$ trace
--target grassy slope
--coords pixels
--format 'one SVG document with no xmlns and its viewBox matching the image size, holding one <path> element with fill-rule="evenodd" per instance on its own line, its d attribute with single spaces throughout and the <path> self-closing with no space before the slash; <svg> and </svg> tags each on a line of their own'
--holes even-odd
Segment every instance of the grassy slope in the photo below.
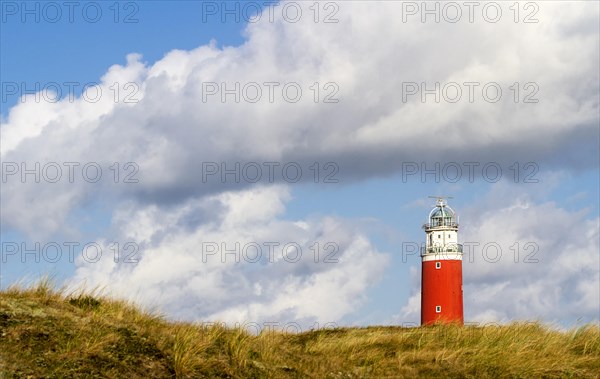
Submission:
<svg viewBox="0 0 600 379">
<path fill-rule="evenodd" d="M 331 329 L 294 334 L 271 332 L 253 336 L 238 329 L 167 322 L 162 318 L 142 311 L 126 303 L 88 295 L 67 295 L 51 289 L 49 283 L 43 283 L 34 288 L 22 289 L 13 288 L 0 293 L 0 378 L 23 377 L 69 377 L 150 378 L 178 377 L 285 378 L 434 377 L 469 377 L 473 378 L 520 377 L 575 377 L 600 378 L 600 329 L 591 325 L 567 332 L 554 331 L 539 324 L 515 324 L 498 327 L 471 327 L 439 326 L 424 328 L 379 327 Z"/>
</svg>

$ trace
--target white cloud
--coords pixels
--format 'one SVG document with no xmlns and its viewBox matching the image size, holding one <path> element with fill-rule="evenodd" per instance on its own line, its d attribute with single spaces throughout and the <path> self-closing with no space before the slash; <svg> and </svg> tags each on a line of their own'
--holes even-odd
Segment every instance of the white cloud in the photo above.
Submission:
<svg viewBox="0 0 600 379">
<path fill-rule="evenodd" d="M 220 49 L 213 43 L 188 51 L 174 50 L 154 64 L 145 64 L 137 54 L 129 55 L 126 66 L 113 65 L 100 81 L 104 95 L 98 103 L 65 100 L 55 104 L 28 102 L 14 106 L 0 129 L 2 162 L 80 162 L 98 162 L 105 172 L 101 182 L 89 183 L 76 176 L 75 182 L 23 183 L 15 175 L 1 186 L 2 226 L 19 230 L 34 238 L 79 227 L 68 223 L 71 213 L 100 198 L 112 206 L 114 227 L 121 229 L 117 237 L 142 244 L 142 261 L 137 266 L 117 265 L 110 259 L 79 267 L 76 279 L 110 284 L 114 291 L 157 302 L 177 316 L 189 318 L 330 320 L 349 314 L 386 262 L 368 241 L 343 220 L 331 218 L 293 222 L 280 219 L 289 195 L 280 187 L 259 187 L 246 183 L 202 181 L 202 162 L 301 162 L 306 169 L 313 161 L 338 163 L 342 184 L 398 171 L 403 161 L 534 161 L 547 168 L 598 168 L 598 162 L 588 152 L 597 153 L 599 88 L 598 35 L 598 2 L 540 2 L 539 24 L 513 23 L 510 13 L 498 24 L 483 22 L 438 23 L 401 22 L 402 2 L 340 2 L 339 24 L 314 23 L 308 16 L 298 23 L 260 21 L 247 27 L 245 45 Z M 500 319 L 545 314 L 567 318 L 597 310 L 597 256 L 597 222 L 553 204 L 524 203 L 507 202 L 496 212 L 476 215 L 462 233 L 466 239 L 500 241 L 507 250 L 515 240 L 539 244 L 539 265 L 477 262 L 465 268 L 466 289 L 477 297 L 466 297 L 467 318 Z M 291 265 L 280 259 L 271 265 L 203 263 L 197 247 L 209 238 L 213 241 L 292 241 L 331 240 L 340 244 L 340 264 L 312 265 L 309 259 Z M 418 95 L 403 104 L 402 83 L 428 83 L 496 82 L 505 90 L 501 102 L 490 104 L 479 98 L 473 103 L 421 102 Z M 203 103 L 203 83 L 226 83 L 229 89 L 237 83 L 298 82 L 304 93 L 299 103 L 284 102 L 279 85 L 274 102 L 269 103 L 266 86 L 260 102 L 220 102 L 218 95 Z M 111 164 L 133 162 L 139 166 L 138 184 L 112 183 Z M 509 86 L 533 81 L 539 85 L 538 104 L 514 103 Z M 313 103 L 312 83 L 335 82 L 339 87 L 338 104 Z M 110 87 L 114 84 L 139 83 L 134 103 L 114 103 Z"/>
<path fill-rule="evenodd" d="M 138 186 L 111 186 L 108 173 L 100 183 L 23 184 L 11 177 L 2 187 L 3 225 L 31 233 L 59 231 L 71 211 L 98 194 L 119 200 L 132 197 L 151 203 L 172 203 L 237 187 L 235 183 L 202 183 L 202 162 L 299 161 L 308 165 L 316 160 L 336 162 L 341 168 L 339 177 L 343 182 L 398 171 L 402 162 L 427 160 L 544 161 L 547 166 L 596 167 L 597 162 L 579 154 L 583 149 L 594 150 L 598 118 L 598 35 L 594 25 L 598 18 L 598 3 L 541 3 L 538 24 L 513 23 L 510 11 L 499 23 L 461 21 L 457 23 L 421 23 L 417 18 L 401 23 L 402 2 L 340 2 L 339 23 L 314 23 L 309 16 L 294 24 L 279 19 L 271 24 L 266 17 L 246 28 L 247 42 L 240 47 L 217 48 L 214 43 L 189 51 L 174 50 L 152 65 L 142 64 L 140 55 L 130 55 L 125 66 L 114 65 L 101 80 L 104 97 L 97 103 L 64 100 L 56 104 L 28 102 L 14 106 L 1 130 L 2 160 L 14 162 L 99 162 L 106 171 L 113 162 L 136 162 L 140 168 Z M 402 103 L 402 82 L 433 83 L 498 82 L 505 91 L 501 101 L 492 105 L 484 101 L 449 103 L 421 102 L 419 96 L 412 96 L 407 104 Z M 231 95 L 223 105 L 216 95 L 203 102 L 203 83 L 225 83 L 232 89 L 236 83 L 297 82 L 303 88 L 303 97 L 297 104 L 284 101 L 278 86 L 273 104 L 269 103 L 267 86 L 259 103 L 234 102 Z M 514 104 L 510 87 L 514 82 L 535 82 L 539 84 L 538 104 Z M 339 104 L 313 103 L 312 83 L 337 82 Z M 114 104 L 111 86 L 116 82 L 122 86 L 129 82 L 138 83 L 137 103 Z M 321 89 L 321 98 L 331 90 Z"/>
<path fill-rule="evenodd" d="M 114 295 L 135 300 L 147 305 L 156 306 L 172 317 L 198 321 L 253 322 L 299 323 L 304 327 L 338 321 L 344 316 L 350 314 L 365 300 L 366 290 L 379 279 L 388 262 L 388 257 L 377 251 L 358 230 L 346 221 L 329 217 L 312 220 L 293 221 L 282 219 L 284 204 L 289 197 L 287 187 L 272 186 L 192 200 L 168 210 L 151 207 L 119 210 L 114 226 L 123 233 L 115 238 L 123 243 L 136 240 L 140 245 L 139 264 L 115 263 L 112 254 L 104 254 L 99 262 L 91 263 L 80 257 L 72 285 L 101 286 Z M 297 243 L 301 252 L 290 245 L 284 254 L 283 246 L 290 243 Z M 278 243 L 271 252 L 267 245 L 271 243 Z M 216 246 L 220 252 L 211 255 Z M 104 252 L 111 250 L 105 245 Z M 257 259 L 258 246 L 261 252 Z"/>
</svg>

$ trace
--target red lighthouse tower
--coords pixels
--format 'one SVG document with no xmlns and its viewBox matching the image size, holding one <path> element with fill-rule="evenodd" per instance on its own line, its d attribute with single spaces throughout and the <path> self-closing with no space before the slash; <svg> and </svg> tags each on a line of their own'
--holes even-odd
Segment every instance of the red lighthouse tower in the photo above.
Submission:
<svg viewBox="0 0 600 379">
<path fill-rule="evenodd" d="M 426 234 L 426 246 L 421 250 L 422 264 L 421 318 L 421 324 L 426 325 L 438 322 L 464 324 L 463 311 L 462 276 L 462 245 L 458 244 L 458 218 L 453 210 L 448 206 L 444 197 L 437 197 L 436 207 L 430 212 L 428 223 L 422 226 Z"/>
</svg>

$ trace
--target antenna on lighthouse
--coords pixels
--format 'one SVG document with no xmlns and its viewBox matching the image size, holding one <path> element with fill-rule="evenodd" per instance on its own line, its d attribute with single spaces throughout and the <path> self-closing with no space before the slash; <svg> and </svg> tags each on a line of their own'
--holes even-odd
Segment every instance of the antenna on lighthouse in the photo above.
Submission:
<svg viewBox="0 0 600 379">
<path fill-rule="evenodd" d="M 444 206 L 448 203 L 446 203 L 446 199 L 453 199 L 453 197 L 449 196 L 428 196 L 428 198 L 432 198 L 437 200 L 436 202 L 436 206 Z"/>
</svg>

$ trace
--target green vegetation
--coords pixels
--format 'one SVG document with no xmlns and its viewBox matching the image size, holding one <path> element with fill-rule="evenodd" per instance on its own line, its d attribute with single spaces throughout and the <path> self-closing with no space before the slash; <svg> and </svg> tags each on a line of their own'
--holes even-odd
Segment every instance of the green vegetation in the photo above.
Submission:
<svg viewBox="0 0 600 379">
<path fill-rule="evenodd" d="M 589 325 L 565 332 L 556 331 L 537 323 L 517 323 L 505 326 L 463 327 L 441 325 L 421 328 L 379 327 L 326 329 L 294 334 L 273 331 L 254 336 L 240 329 L 169 322 L 157 315 L 143 311 L 128 303 L 109 299 L 96 292 L 71 294 L 56 289 L 46 280 L 29 288 L 12 287 L 0 293 L 0 378 L 86 378 L 93 377 L 116 378 L 398 378 L 406 377 L 479 378 L 509 377 L 514 378 L 600 378 L 600 331 L 598 327 Z"/>
</svg>

